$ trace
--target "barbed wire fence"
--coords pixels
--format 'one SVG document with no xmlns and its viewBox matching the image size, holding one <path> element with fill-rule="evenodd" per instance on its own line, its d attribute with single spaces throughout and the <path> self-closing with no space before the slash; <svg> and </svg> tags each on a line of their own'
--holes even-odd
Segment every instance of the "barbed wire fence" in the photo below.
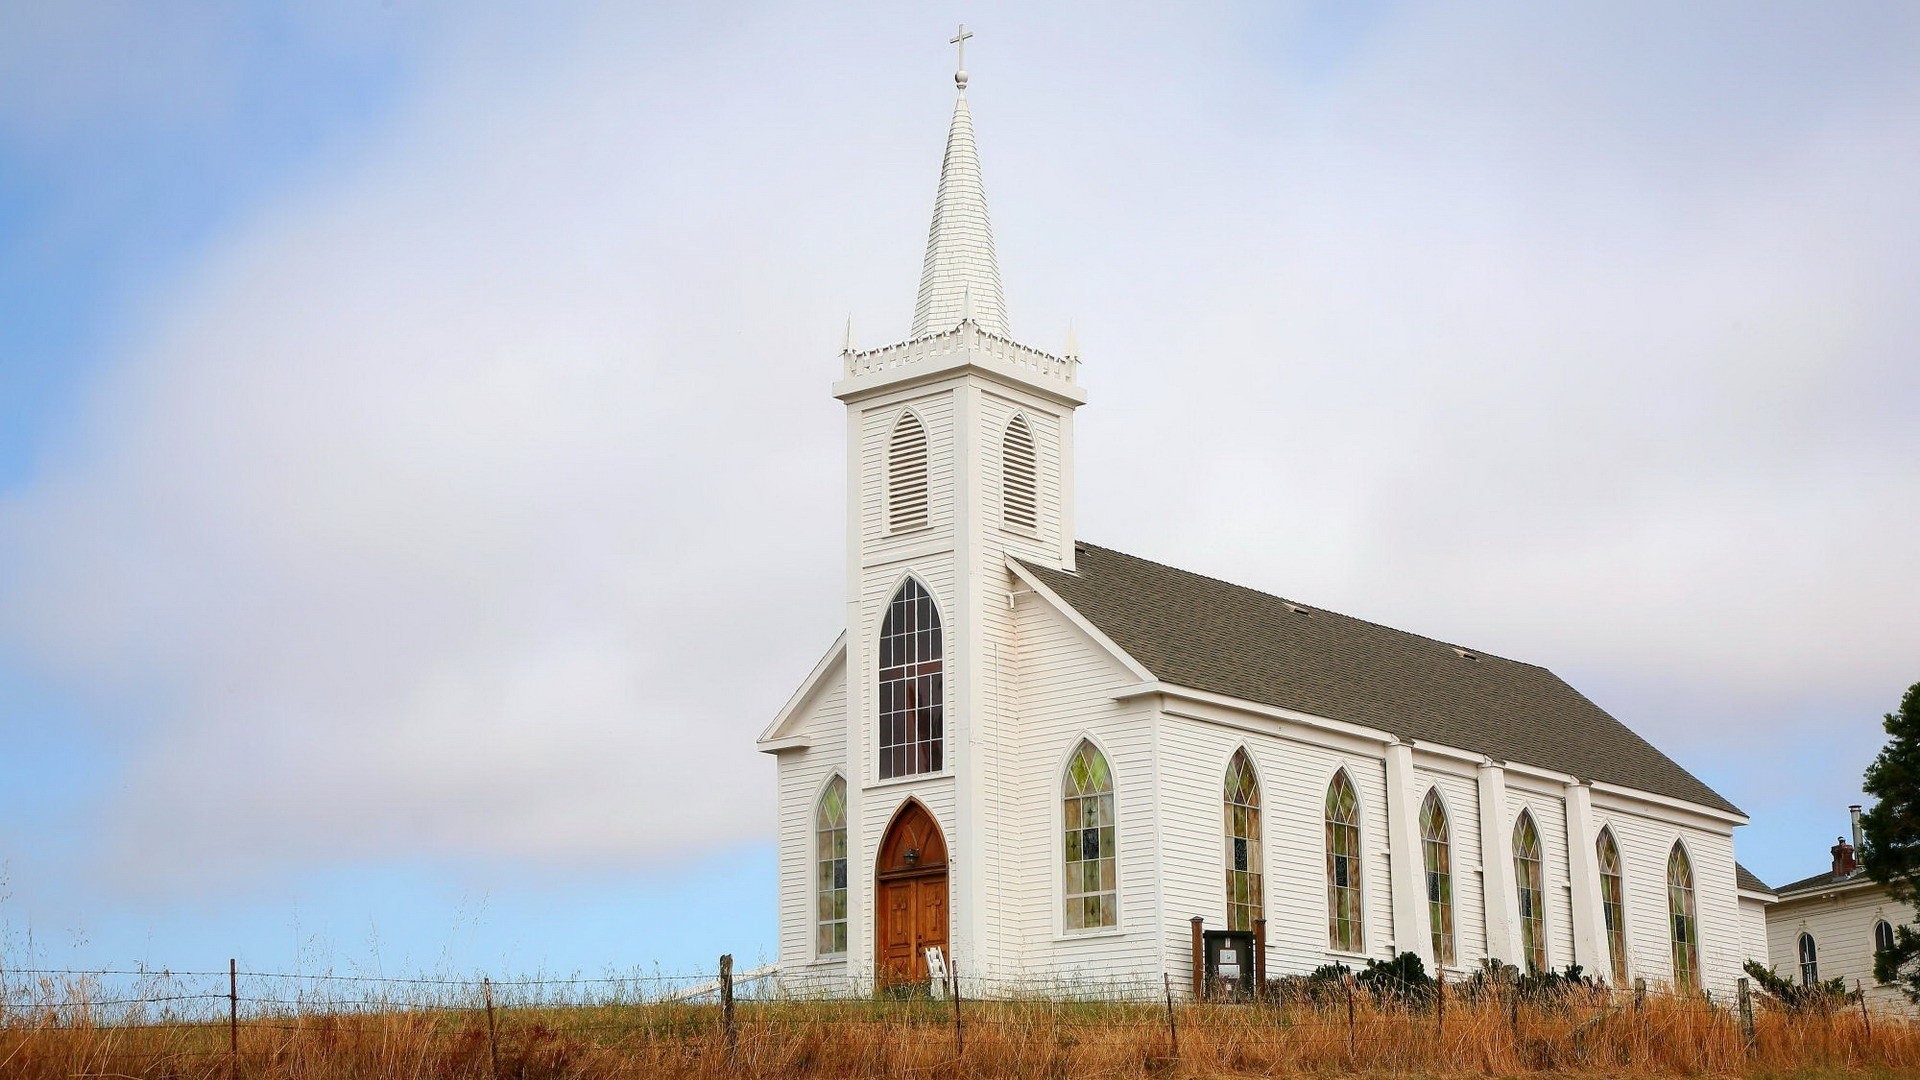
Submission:
<svg viewBox="0 0 1920 1080">
<path fill-rule="evenodd" d="M 414 1043 L 472 1063 L 471 1075 L 521 1075 L 529 1055 L 567 1038 L 645 1061 L 707 1059 L 729 1071 L 770 1058 L 775 1047 L 802 1034 L 851 1044 L 941 1046 L 954 1062 L 966 1057 L 969 1037 L 1063 1049 L 1115 1038 L 1169 1060 L 1181 1057 L 1182 1034 L 1203 1033 L 1215 1044 L 1295 1042 L 1354 1070 L 1405 1059 L 1415 1046 L 1465 1062 L 1492 1053 L 1527 1063 L 1598 1062 L 1637 1044 L 1670 1039 L 1702 1072 L 1729 1067 L 1729 1054 L 1759 1052 L 1756 1005 L 1744 979 L 1730 999 L 1637 984 L 1626 991 L 1586 986 L 1530 995 L 1510 985 L 1440 981 L 1418 995 L 1381 994 L 1348 975 L 1316 984 L 1276 979 L 1266 994 L 1233 1007 L 1176 996 L 1171 978 L 1080 980 L 953 975 L 943 983 L 886 989 L 836 973 L 763 967 L 736 973 L 729 955 L 711 972 L 495 979 L 484 975 L 403 977 L 248 970 L 231 960 L 224 970 L 17 968 L 0 970 L 0 1034 L 84 1030 L 177 1035 L 167 1043 L 165 1067 L 197 1062 L 203 1075 L 242 1075 L 252 1061 L 286 1054 L 292 1038 L 338 1039 L 351 1023 L 375 1020 L 402 1025 Z M 156 1067 L 153 1051 L 128 1037 L 99 1051 L 131 1076 Z M 1833 1042 L 1834 1015 L 1781 1016 L 1788 1026 Z M 1880 1035 L 1920 1054 L 1912 1023 L 1883 1016 Z M 1859 1025 L 1865 1051 L 1875 1042 L 1874 1018 L 1863 1006 L 1844 1022 Z M 1659 1031 L 1637 1029 L 1656 1006 L 1661 1012 Z"/>
</svg>

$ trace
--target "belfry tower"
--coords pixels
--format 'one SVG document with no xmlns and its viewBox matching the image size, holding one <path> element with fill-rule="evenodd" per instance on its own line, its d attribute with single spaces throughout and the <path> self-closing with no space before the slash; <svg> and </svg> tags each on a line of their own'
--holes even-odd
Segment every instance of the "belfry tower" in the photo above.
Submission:
<svg viewBox="0 0 1920 1080">
<path fill-rule="evenodd" d="M 969 974 L 984 974 L 1004 946 L 992 875 L 1004 813 L 996 786 L 1000 755 L 1012 752 L 1007 722 L 1016 703 L 1009 558 L 1065 570 L 1073 568 L 1072 459 L 1074 410 L 1084 402 L 1072 344 L 1059 356 L 1020 343 L 1013 338 L 1000 279 L 967 90 L 964 26 L 955 38 L 962 60 L 911 329 L 906 341 L 863 351 L 847 340 L 834 396 L 847 405 L 847 525 L 845 679 L 846 953 L 849 973 L 914 979 L 924 974 L 928 948 L 940 948 Z"/>
</svg>

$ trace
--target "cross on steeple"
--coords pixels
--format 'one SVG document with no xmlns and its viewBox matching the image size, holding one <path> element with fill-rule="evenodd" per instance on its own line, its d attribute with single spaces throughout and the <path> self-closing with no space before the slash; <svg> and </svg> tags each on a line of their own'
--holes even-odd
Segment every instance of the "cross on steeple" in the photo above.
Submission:
<svg viewBox="0 0 1920 1080">
<path fill-rule="evenodd" d="M 955 78 L 956 84 L 961 90 L 965 89 L 968 79 L 965 69 L 964 58 L 965 41 L 974 36 L 963 24 L 959 24 L 956 36 L 948 42 L 957 46 L 957 60 Z"/>
</svg>

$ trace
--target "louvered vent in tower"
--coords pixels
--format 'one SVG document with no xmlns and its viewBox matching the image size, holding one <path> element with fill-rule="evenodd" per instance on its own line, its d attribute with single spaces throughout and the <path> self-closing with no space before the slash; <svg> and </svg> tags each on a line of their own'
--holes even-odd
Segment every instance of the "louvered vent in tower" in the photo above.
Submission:
<svg viewBox="0 0 1920 1080">
<path fill-rule="evenodd" d="M 924 428 L 916 416 L 907 411 L 896 423 L 889 442 L 886 477 L 886 515 L 889 532 L 897 532 L 924 527 L 928 524 L 929 507 L 927 442 Z"/>
<path fill-rule="evenodd" d="M 1031 533 L 1037 531 L 1037 497 L 1035 444 L 1031 431 L 1024 417 L 1016 416 L 1009 424 L 1003 438 L 1002 454 L 1003 470 L 1003 519 L 1008 528 Z"/>
</svg>

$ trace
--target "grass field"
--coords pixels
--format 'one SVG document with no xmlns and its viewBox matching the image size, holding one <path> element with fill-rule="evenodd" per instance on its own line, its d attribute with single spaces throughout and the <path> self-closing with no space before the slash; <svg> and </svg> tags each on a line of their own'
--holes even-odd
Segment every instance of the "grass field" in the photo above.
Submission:
<svg viewBox="0 0 1920 1080">
<path fill-rule="evenodd" d="M 656 1000 L 503 1005 L 490 1015 L 477 995 L 424 994 L 367 1000 L 254 1001 L 232 1028 L 222 994 L 88 1001 L 84 985 L 42 999 L 11 995 L 0 1030 L 0 1078 L 23 1080 L 86 1077 L 197 1078 L 472 1078 L 973 1077 L 977 1078 L 1212 1077 L 1360 1074 L 1433 1077 L 1556 1075 L 1635 1076 L 1870 1077 L 1920 1076 L 1920 1027 L 1847 1009 L 1820 1017 L 1759 1009 L 1750 1046 L 1736 1012 L 1691 999 L 1578 992 L 1542 1002 L 1494 998 L 1408 1008 L 1374 1003 L 1364 994 L 1317 1003 L 1174 1006 L 1155 1004 L 1031 998 L 964 1002 L 957 1029 L 951 1001 L 753 1000 L 736 1003 L 731 1041 L 719 1004 Z"/>
</svg>

